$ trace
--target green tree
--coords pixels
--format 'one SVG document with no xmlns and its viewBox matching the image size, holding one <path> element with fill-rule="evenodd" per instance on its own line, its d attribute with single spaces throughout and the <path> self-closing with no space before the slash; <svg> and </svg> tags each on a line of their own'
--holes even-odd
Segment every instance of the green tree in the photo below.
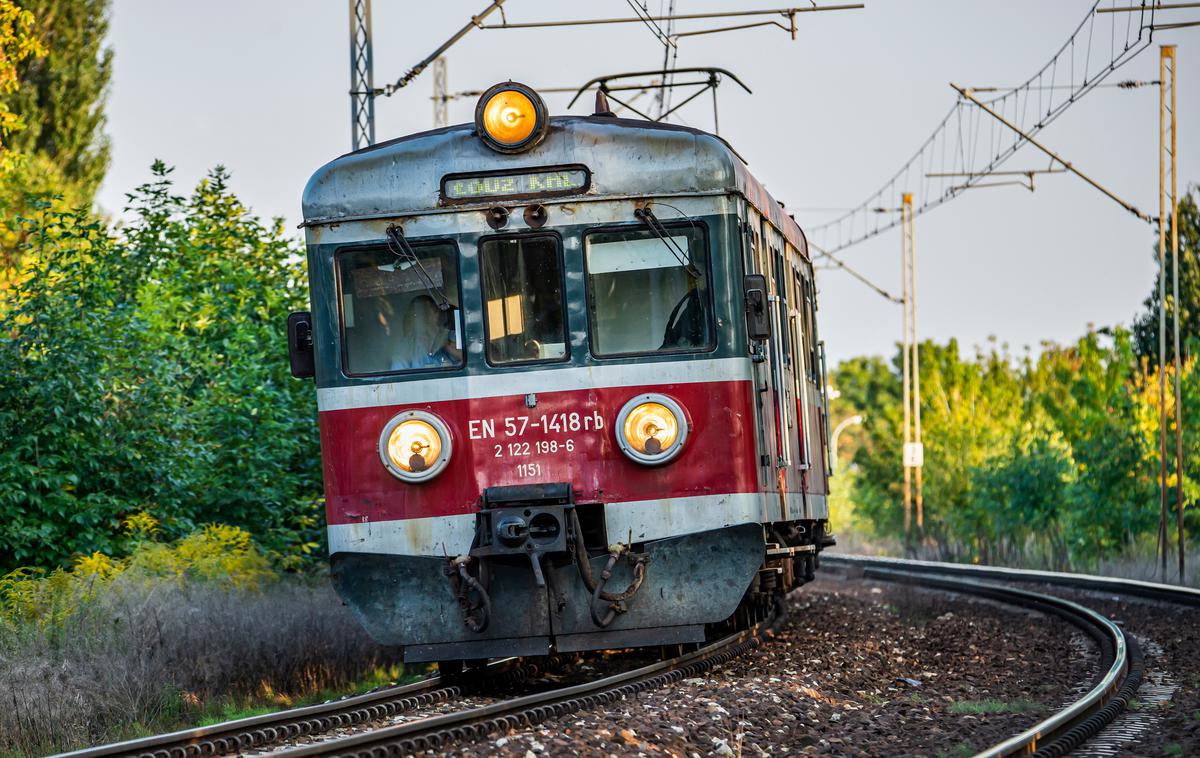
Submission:
<svg viewBox="0 0 1200 758">
<path fill-rule="evenodd" d="M 35 208 L 28 235 L 33 251 L 27 277 L 14 289 L 11 307 L 0 318 L 0 507 L 0 572 L 18 565 L 62 566 L 74 555 L 98 551 L 119 556 L 127 546 L 121 523 L 129 514 L 145 512 L 160 520 L 168 536 L 183 536 L 203 524 L 216 521 L 249 529 L 271 550 L 294 561 L 319 542 L 320 461 L 312 386 L 289 377 L 285 343 L 286 314 L 306 301 L 302 248 L 283 235 L 281 224 L 263 225 L 229 191 L 224 170 L 213 171 L 187 199 L 174 194 L 166 166 L 154 166 L 154 179 L 130 196 L 135 221 L 112 232 L 83 211 L 65 213 L 44 203 Z"/>
<path fill-rule="evenodd" d="M 1189 347 L 1188 342 L 1200 339 L 1200 238 L 1200 186 L 1194 185 L 1181 197 L 1178 210 L 1180 259 L 1179 263 L 1180 325 L 1181 347 L 1184 356 L 1193 355 L 1197 347 Z M 1157 364 L 1159 351 L 1159 305 L 1158 280 L 1157 274 L 1150 293 L 1144 302 L 1145 309 L 1135 320 L 1133 327 L 1137 354 Z M 1173 302 L 1171 277 L 1174 256 L 1171 243 L 1171 230 L 1168 225 L 1166 251 L 1167 348 L 1168 360 L 1174 356 L 1172 328 L 1175 308 Z M 1153 250 L 1156 270 L 1159 262 L 1157 238 Z"/>
<path fill-rule="evenodd" d="M 6 178 L 17 165 L 19 157 L 10 144 L 12 134 L 25 128 L 24 120 L 10 109 L 4 100 L 18 90 L 20 84 L 17 67 L 28 58 L 44 54 L 45 50 L 37 39 L 35 31 L 35 18 L 31 12 L 16 5 L 10 0 L 0 0 L 0 179 Z"/>
<path fill-rule="evenodd" d="M 16 66 L 19 85 L 15 92 L 5 96 L 6 105 L 24 120 L 25 128 L 13 135 L 12 148 L 28 155 L 38 154 L 48 158 L 63 180 L 77 190 L 81 199 L 90 202 L 109 165 L 110 146 L 102 131 L 105 123 L 104 103 L 112 73 L 112 51 L 102 46 L 108 29 L 109 0 L 24 0 L 22 5 L 34 15 L 38 36 L 45 49 L 45 55 L 28 57 Z"/>
<path fill-rule="evenodd" d="M 103 108 L 112 70 L 112 52 L 102 46 L 108 27 L 108 0 L 23 0 L 21 15 L 16 18 L 37 44 L 24 47 L 23 54 L 13 58 L 11 86 L 0 85 L 0 122 L 8 116 L 19 119 L 19 129 L 4 128 L 7 151 L 21 158 L 0 184 L 0 291 L 6 290 L 18 277 L 30 242 L 19 219 L 32 214 L 40 200 L 55 198 L 64 208 L 89 207 L 109 165 L 110 148 L 103 131 L 105 116 Z M 0 19 L 8 12 L 0 5 Z"/>
</svg>

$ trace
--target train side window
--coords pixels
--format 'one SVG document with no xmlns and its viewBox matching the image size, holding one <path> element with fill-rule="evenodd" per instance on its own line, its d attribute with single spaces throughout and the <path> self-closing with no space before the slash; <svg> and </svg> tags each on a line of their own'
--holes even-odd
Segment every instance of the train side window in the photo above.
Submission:
<svg viewBox="0 0 1200 758">
<path fill-rule="evenodd" d="M 561 255 L 558 238 L 552 235 L 493 238 L 481 242 L 480 249 L 487 361 L 493 365 L 564 360 L 568 356 Z"/>
<path fill-rule="evenodd" d="M 704 229 L 698 224 L 667 225 L 669 244 L 645 227 L 604 230 L 587 233 L 584 243 L 591 349 L 594 355 L 603 356 L 711 350 L 715 345 L 712 310 L 708 285 L 708 256 Z M 688 269 L 689 258 L 693 271 Z"/>
<path fill-rule="evenodd" d="M 344 371 L 348 375 L 363 375 L 457 367 L 463 364 L 457 246 L 450 242 L 441 241 L 429 243 L 413 242 L 416 263 L 399 257 L 387 248 L 376 247 L 338 252 L 337 259 Z"/>
</svg>

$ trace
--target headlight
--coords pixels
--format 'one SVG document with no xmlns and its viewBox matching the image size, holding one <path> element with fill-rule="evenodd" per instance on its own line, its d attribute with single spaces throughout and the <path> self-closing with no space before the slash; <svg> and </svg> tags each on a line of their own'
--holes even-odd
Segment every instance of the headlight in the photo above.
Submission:
<svg viewBox="0 0 1200 758">
<path fill-rule="evenodd" d="M 634 397 L 625 404 L 618 415 L 615 429 L 618 443 L 624 453 L 634 461 L 647 465 L 657 465 L 671 460 L 679 454 L 686 440 L 688 432 L 688 421 L 681 406 L 666 396 L 655 394 L 646 394 Z"/>
<path fill-rule="evenodd" d="M 388 471 L 401 480 L 412 483 L 422 482 L 434 478 L 447 466 L 452 450 L 451 439 L 448 428 L 441 420 L 432 414 L 421 411 L 407 411 L 392 418 L 383 428 L 379 441 L 379 452 L 381 460 Z"/>
<path fill-rule="evenodd" d="M 533 89 L 521 84 L 510 82 L 490 87 L 481 97 L 476 107 L 475 120 L 477 130 L 481 138 L 492 148 L 500 152 L 515 153 L 530 149 L 540 142 L 545 135 L 549 121 L 545 104 Z"/>
</svg>

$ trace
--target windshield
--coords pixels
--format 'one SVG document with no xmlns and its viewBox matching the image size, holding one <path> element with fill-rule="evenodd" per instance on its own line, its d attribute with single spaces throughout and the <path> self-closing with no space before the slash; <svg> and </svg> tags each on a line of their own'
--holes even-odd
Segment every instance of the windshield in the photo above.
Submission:
<svg viewBox="0 0 1200 758">
<path fill-rule="evenodd" d="M 712 319 L 707 288 L 707 253 L 703 229 L 697 224 L 668 227 L 665 231 L 673 245 L 669 245 L 645 227 L 593 232 L 585 237 L 585 257 L 592 352 L 597 355 L 616 355 L 668 351 L 708 350 L 712 345 Z M 692 275 L 678 254 L 684 250 L 699 275 Z"/>
<path fill-rule="evenodd" d="M 343 318 L 345 373 L 353 375 L 461 366 L 463 360 L 457 249 L 451 242 L 413 243 L 411 248 L 420 265 L 387 249 L 376 248 L 344 252 L 338 256 Z M 439 302 L 444 292 L 445 302 Z"/>
<path fill-rule="evenodd" d="M 561 259 L 557 236 L 524 237 L 486 239 L 480 246 L 480 255 L 487 336 L 487 359 L 491 364 L 560 360 L 567 357 L 567 339 L 563 310 Z"/>
</svg>

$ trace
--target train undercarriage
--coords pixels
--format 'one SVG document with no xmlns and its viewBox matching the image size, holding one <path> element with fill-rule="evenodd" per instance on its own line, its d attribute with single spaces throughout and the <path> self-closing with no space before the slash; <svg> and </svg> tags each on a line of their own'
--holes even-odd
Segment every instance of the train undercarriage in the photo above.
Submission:
<svg viewBox="0 0 1200 758">
<path fill-rule="evenodd" d="M 403 646 L 405 662 L 445 662 L 452 670 L 458 661 L 513 656 L 535 656 L 597 649 L 687 645 L 703 642 L 716 629 L 747 628 L 768 615 L 777 597 L 813 579 L 821 549 L 833 543 L 824 520 L 748 523 L 643 542 L 631 534 L 626 541 L 607 543 L 602 504 L 573 504 L 569 484 L 490 488 L 485 494 L 469 554 L 443 557 L 339 552 L 332 557 L 332 577 L 341 595 L 377 642 Z"/>
</svg>

